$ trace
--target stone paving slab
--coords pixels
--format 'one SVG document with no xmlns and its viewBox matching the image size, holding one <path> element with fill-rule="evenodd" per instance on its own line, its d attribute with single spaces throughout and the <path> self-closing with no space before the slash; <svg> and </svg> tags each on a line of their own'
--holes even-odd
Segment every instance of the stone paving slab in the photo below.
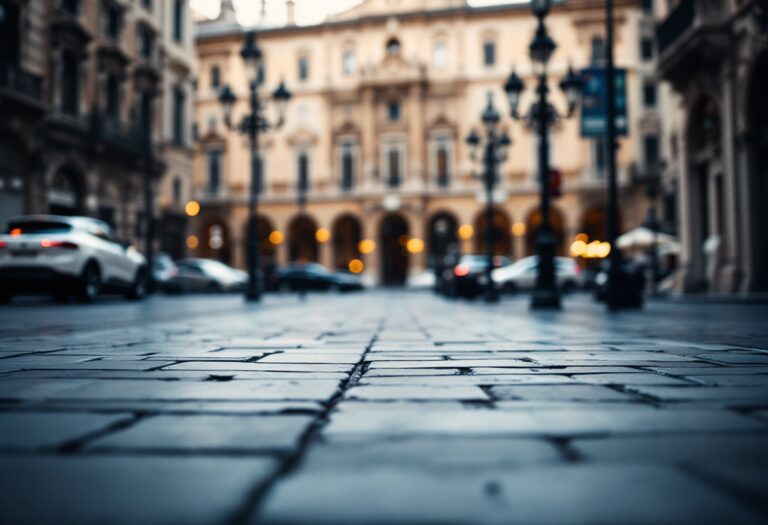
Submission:
<svg viewBox="0 0 768 525">
<path fill-rule="evenodd" d="M 279 524 L 298 523 L 353 524 L 368 522 L 383 523 L 486 524 L 639 523 L 688 523 L 693 524 L 764 523 L 759 515 L 741 508 L 736 502 L 671 467 L 637 466 L 584 465 L 495 470 L 480 473 L 464 472 L 454 474 L 418 469 L 384 467 L 353 472 L 330 469 L 307 470 L 285 480 L 270 498 L 258 522 Z"/>
<path fill-rule="evenodd" d="M 3 502 L 3 521 L 17 525 L 49 523 L 74 524 L 98 524 L 111 523 L 143 525 L 148 524 L 208 524 L 225 522 L 238 511 L 252 487 L 272 474 L 277 465 L 275 459 L 259 457 L 238 458 L 109 456 L 40 457 L 0 457 L 0 498 Z"/>
<path fill-rule="evenodd" d="M 1 522 L 122 523 L 399 523 L 746 523 L 768 521 L 765 442 L 768 438 L 768 365 L 764 365 L 768 308 L 732 308 L 660 303 L 643 312 L 626 312 L 610 317 L 588 299 L 569 295 L 562 313 L 530 312 L 522 299 L 506 300 L 496 306 L 438 299 L 427 294 L 378 292 L 352 295 L 267 296 L 261 305 L 244 304 L 240 297 L 157 297 L 140 304 L 117 301 L 90 306 L 0 307 L 0 491 Z"/>
</svg>

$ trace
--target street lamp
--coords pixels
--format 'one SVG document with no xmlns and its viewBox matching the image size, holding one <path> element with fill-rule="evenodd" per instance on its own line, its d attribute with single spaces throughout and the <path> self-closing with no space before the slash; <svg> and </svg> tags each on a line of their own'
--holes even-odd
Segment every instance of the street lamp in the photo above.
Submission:
<svg viewBox="0 0 768 525">
<path fill-rule="evenodd" d="M 489 93 L 486 107 L 481 116 L 481 120 L 485 127 L 484 153 L 482 159 L 484 166 L 484 172 L 483 177 L 487 196 L 486 219 L 486 231 L 487 257 L 486 280 L 484 299 L 488 302 L 498 302 L 499 296 L 492 275 L 494 267 L 494 217 L 493 198 L 494 188 L 498 178 L 498 165 L 506 160 L 508 150 L 512 141 L 504 131 L 499 132 L 498 127 L 500 120 L 500 115 L 493 105 L 493 95 Z M 476 131 L 472 130 L 465 140 L 470 147 L 472 160 L 476 160 L 478 151 L 481 146 L 482 139 Z"/>
<path fill-rule="evenodd" d="M 262 114 L 264 106 L 259 99 L 259 88 L 262 82 L 260 74 L 263 55 L 258 45 L 255 32 L 249 32 L 246 36 L 245 43 L 241 53 L 248 77 L 250 92 L 250 111 L 237 126 L 233 126 L 232 115 L 237 98 L 228 84 L 222 87 L 219 96 L 226 124 L 229 129 L 238 131 L 248 136 L 250 140 L 251 160 L 251 189 L 249 197 L 249 216 L 247 234 L 247 246 L 248 284 L 245 294 L 246 300 L 260 301 L 262 293 L 262 273 L 260 263 L 260 249 L 257 230 L 258 198 L 262 184 L 259 157 L 259 133 L 279 128 L 284 124 L 286 107 L 291 95 L 282 81 L 272 96 L 278 112 L 278 120 L 272 125 Z"/>
<path fill-rule="evenodd" d="M 531 308 L 560 309 L 560 296 L 557 287 L 555 264 L 555 241 L 550 220 L 550 198 L 549 129 L 559 118 L 570 118 L 574 113 L 578 104 L 583 84 L 582 80 L 570 66 L 566 76 L 559 84 L 567 99 L 568 110 L 566 115 L 561 116 L 547 98 L 549 92 L 547 66 L 557 46 L 548 33 L 544 21 L 552 6 L 552 0 L 532 0 L 532 9 L 539 22 L 529 49 L 535 75 L 538 77 L 537 93 L 538 99 L 524 116 L 519 113 L 520 97 L 525 87 L 523 82 L 513 70 L 504 86 L 510 106 L 510 113 L 514 119 L 524 121 L 531 127 L 536 129 L 539 135 L 539 145 L 538 154 L 539 160 L 540 204 L 541 221 L 536 241 L 536 248 L 539 259 L 536 282 L 532 298 Z"/>
</svg>

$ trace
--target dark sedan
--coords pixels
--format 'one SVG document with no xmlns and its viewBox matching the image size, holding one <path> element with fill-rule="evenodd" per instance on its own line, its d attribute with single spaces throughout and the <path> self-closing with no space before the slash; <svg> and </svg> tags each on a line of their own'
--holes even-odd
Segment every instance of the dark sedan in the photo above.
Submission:
<svg viewBox="0 0 768 525">
<path fill-rule="evenodd" d="M 487 285 L 487 276 L 488 258 L 484 255 L 465 255 L 460 258 L 458 263 L 454 268 L 448 283 L 448 289 L 449 295 L 460 297 L 472 298 L 480 295 Z M 493 263 L 495 268 L 505 267 L 511 264 L 511 260 L 507 257 L 501 256 L 495 256 Z"/>
<path fill-rule="evenodd" d="M 286 266 L 278 270 L 274 276 L 273 287 L 279 290 L 308 291 L 355 291 L 363 289 L 363 284 L 357 276 L 342 272 L 334 272 L 322 265 L 315 263 L 299 263 Z"/>
</svg>

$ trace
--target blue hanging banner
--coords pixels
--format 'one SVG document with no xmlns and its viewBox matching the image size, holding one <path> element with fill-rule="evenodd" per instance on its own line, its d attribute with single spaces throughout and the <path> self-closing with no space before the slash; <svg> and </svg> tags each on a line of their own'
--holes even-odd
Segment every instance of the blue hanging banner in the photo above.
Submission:
<svg viewBox="0 0 768 525">
<path fill-rule="evenodd" d="M 588 68 L 581 71 L 584 82 L 581 116 L 581 136 L 585 138 L 603 138 L 607 133 L 607 73 L 605 68 Z M 627 87 L 626 83 L 627 73 L 626 69 L 616 68 L 615 72 L 616 98 L 616 130 L 617 136 L 628 136 L 628 118 Z"/>
</svg>

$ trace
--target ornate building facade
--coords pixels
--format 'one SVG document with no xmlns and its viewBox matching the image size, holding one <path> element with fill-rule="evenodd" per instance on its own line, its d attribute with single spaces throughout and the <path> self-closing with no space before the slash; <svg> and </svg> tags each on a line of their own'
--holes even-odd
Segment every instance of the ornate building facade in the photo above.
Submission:
<svg viewBox="0 0 768 525">
<path fill-rule="evenodd" d="M 148 175 L 153 196 L 161 195 L 152 215 L 163 218 L 157 223 L 162 234 L 169 228 L 175 233 L 165 235 L 162 245 L 182 256 L 185 231 L 173 223 L 189 196 L 192 168 L 191 115 L 193 107 L 193 21 L 187 0 L 0 0 L 2 51 L 0 72 L 0 106 L 5 118 L 0 119 L 0 222 L 20 213 L 48 213 L 97 216 L 114 226 L 120 239 L 143 243 L 146 230 L 144 184 Z"/>
<path fill-rule="evenodd" d="M 672 85 L 677 95 L 669 113 L 675 117 L 666 139 L 670 155 L 665 179 L 679 187 L 681 238 L 683 242 L 681 289 L 692 292 L 728 293 L 768 291 L 768 214 L 764 208 L 768 193 L 768 33 L 768 2 L 761 0 L 680 0 L 666 2 L 664 15 L 658 28 L 659 74 Z"/>
<path fill-rule="evenodd" d="M 464 0 L 368 0 L 315 26 L 288 25 L 258 30 L 259 44 L 264 53 L 263 93 L 266 97 L 283 79 L 293 93 L 283 128 L 262 135 L 259 234 L 263 257 L 273 265 L 296 260 L 314 260 L 335 268 L 346 268 L 353 259 L 361 260 L 371 281 L 395 285 L 428 266 L 453 241 L 464 254 L 484 251 L 486 223 L 479 165 L 472 160 L 464 137 L 481 126 L 480 117 L 490 92 L 513 142 L 507 161 L 502 164 L 494 205 L 495 250 L 516 259 L 533 253 L 538 222 L 537 133 L 507 117 L 509 110 L 502 87 L 513 65 L 528 87 L 522 106 L 531 101 L 534 77 L 527 49 L 536 27 L 528 5 L 470 7 Z M 243 267 L 245 256 L 250 153 L 247 138 L 227 130 L 217 96 L 225 83 L 236 93 L 235 123 L 247 113 L 248 85 L 240 55 L 245 31 L 236 23 L 231 2 L 224 0 L 219 18 L 197 24 L 198 84 L 196 110 L 195 198 L 202 204 L 189 243 L 196 255 L 217 258 Z M 643 223 L 649 206 L 644 192 L 646 175 L 658 165 L 663 124 L 655 75 L 655 55 L 645 42 L 653 39 L 654 17 L 643 2 L 618 0 L 616 65 L 627 69 L 629 135 L 621 140 L 618 156 L 622 197 L 622 228 L 627 229 Z M 580 139 L 578 119 L 558 121 L 551 133 L 553 166 L 563 174 L 562 191 L 552 213 L 560 253 L 566 254 L 576 235 L 585 233 L 593 240 L 605 240 L 605 154 L 602 140 Z M 547 21 L 558 45 L 550 66 L 553 101 L 564 112 L 566 103 L 556 87 L 571 63 L 576 68 L 602 64 L 605 48 L 603 3 L 595 0 L 568 0 L 556 5 Z M 306 205 L 300 204 L 305 186 Z"/>
</svg>

